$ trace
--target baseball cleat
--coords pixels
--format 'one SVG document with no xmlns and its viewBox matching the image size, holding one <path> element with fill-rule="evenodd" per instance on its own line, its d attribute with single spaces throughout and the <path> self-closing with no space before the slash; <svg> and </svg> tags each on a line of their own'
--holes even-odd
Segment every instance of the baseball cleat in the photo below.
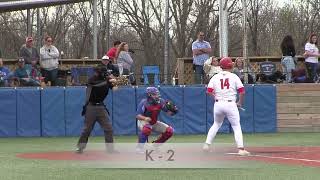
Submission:
<svg viewBox="0 0 320 180">
<path fill-rule="evenodd" d="M 201 149 L 205 152 L 210 152 L 210 145 L 206 143 L 202 146 L 204 147 Z"/>
<path fill-rule="evenodd" d="M 243 156 L 249 156 L 250 154 L 251 153 L 245 150 L 239 149 L 238 154 L 238 155 Z"/>
<path fill-rule="evenodd" d="M 144 148 L 139 148 L 138 146 L 135 150 L 135 153 L 138 154 L 144 154 L 145 153 Z"/>
<path fill-rule="evenodd" d="M 109 154 L 119 154 L 120 152 L 116 150 L 112 149 L 114 150 L 110 150 L 108 149 L 105 151 Z"/>
<path fill-rule="evenodd" d="M 75 153 L 80 154 L 84 153 L 83 152 L 83 148 L 77 147 L 75 151 Z"/>
</svg>

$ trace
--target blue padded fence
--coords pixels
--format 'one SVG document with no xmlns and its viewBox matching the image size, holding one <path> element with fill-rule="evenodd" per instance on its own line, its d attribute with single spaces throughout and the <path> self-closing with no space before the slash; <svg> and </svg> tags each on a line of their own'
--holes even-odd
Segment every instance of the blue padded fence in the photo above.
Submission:
<svg viewBox="0 0 320 180">
<path fill-rule="evenodd" d="M 17 106 L 16 101 L 17 103 L 16 90 L 14 89 L 1 89 L 0 92 L 0 137 L 13 137 L 17 135 L 17 110 Z"/>
<path fill-rule="evenodd" d="M 113 130 L 115 135 L 129 135 L 136 134 L 136 122 L 135 118 L 136 114 L 136 104 L 135 93 L 135 89 L 131 87 L 124 87 L 126 88 L 121 88 L 114 92 L 113 95 Z"/>
<path fill-rule="evenodd" d="M 265 85 L 259 85 L 254 87 L 254 109 L 253 113 L 254 117 L 254 132 L 262 132 L 260 133 L 269 132 L 276 132 L 277 127 L 276 117 L 277 119 L 276 110 L 276 88 L 275 86 Z"/>
<path fill-rule="evenodd" d="M 82 127 L 84 123 L 84 118 L 85 117 L 81 116 L 82 106 L 84 105 L 85 99 L 85 87 L 69 87 L 65 89 L 65 116 L 66 128 L 65 126 L 66 132 L 66 136 L 79 136 L 81 132 Z"/>
<path fill-rule="evenodd" d="M 20 136 L 30 137 L 31 136 L 40 136 L 41 134 L 41 115 L 40 117 L 41 112 L 40 91 L 38 88 L 20 88 L 22 89 L 17 89 L 17 102 L 16 100 L 17 107 L 17 135 Z"/>
<path fill-rule="evenodd" d="M 86 87 L 77 87 L 55 88 L 47 88 L 43 89 L 35 88 L 6 88 L 0 89 L 0 137 L 31 136 L 79 136 L 83 127 L 84 119 L 81 115 L 82 107 L 85 102 L 85 95 Z M 159 119 L 172 126 L 175 130 L 175 134 L 203 134 L 207 132 L 214 121 L 212 113 L 214 106 L 214 102 L 212 98 L 206 94 L 206 88 L 203 86 L 159 86 L 162 98 L 169 99 L 175 103 L 179 109 L 179 113 L 172 117 L 169 116 L 165 113 L 161 113 Z M 248 85 L 246 88 L 246 94 L 244 107 L 245 111 L 240 111 L 241 123 L 243 132 L 249 133 L 260 132 L 276 132 L 276 87 L 272 85 Z M 112 124 L 115 135 L 134 135 L 137 133 L 136 120 L 135 120 L 137 104 L 145 97 L 145 91 L 146 87 L 142 86 L 137 88 L 129 87 L 120 88 L 116 91 L 110 91 L 105 101 L 105 103 L 110 113 L 109 117 Z M 230 124 L 226 119 L 219 132 L 228 133 L 232 132 Z M 103 135 L 103 131 L 97 123 L 92 134 L 95 135 Z"/>
<path fill-rule="evenodd" d="M 206 88 L 204 87 L 187 87 L 189 88 L 184 88 L 184 96 L 183 100 L 184 112 L 184 133 L 187 134 L 201 134 L 206 133 L 206 126 L 207 122 L 206 117 Z"/>
<path fill-rule="evenodd" d="M 162 112 L 160 115 L 160 119 L 166 123 L 171 125 L 174 129 L 174 133 L 177 134 L 184 134 L 184 110 L 185 108 L 183 99 L 184 95 L 184 93 L 183 88 L 178 87 L 174 88 L 173 88 L 170 86 L 165 86 L 159 88 L 161 95 L 161 97 L 165 99 L 169 99 L 176 104 L 179 109 L 179 113 L 172 117 L 167 115 L 167 114 Z"/>
<path fill-rule="evenodd" d="M 64 88 L 46 88 L 48 89 L 43 89 L 41 92 L 41 116 L 42 124 L 41 122 L 42 132 L 42 136 L 65 136 L 66 132 L 65 113 L 65 92 Z"/>
<path fill-rule="evenodd" d="M 240 121 L 242 129 L 243 132 L 248 133 L 253 133 L 254 131 L 254 92 L 254 86 L 250 86 L 250 85 L 245 87 L 245 93 L 246 91 L 245 99 L 243 107 L 246 110 L 239 110 L 240 116 Z"/>
</svg>

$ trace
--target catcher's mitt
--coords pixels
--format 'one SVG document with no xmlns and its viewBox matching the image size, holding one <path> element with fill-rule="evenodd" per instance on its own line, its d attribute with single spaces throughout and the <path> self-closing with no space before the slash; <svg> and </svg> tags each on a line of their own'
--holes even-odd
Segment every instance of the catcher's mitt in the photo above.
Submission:
<svg viewBox="0 0 320 180">
<path fill-rule="evenodd" d="M 166 109 L 171 112 L 173 113 L 173 115 L 177 113 L 178 113 L 178 109 L 176 105 L 172 102 L 170 101 L 166 101 L 165 104 Z"/>
</svg>

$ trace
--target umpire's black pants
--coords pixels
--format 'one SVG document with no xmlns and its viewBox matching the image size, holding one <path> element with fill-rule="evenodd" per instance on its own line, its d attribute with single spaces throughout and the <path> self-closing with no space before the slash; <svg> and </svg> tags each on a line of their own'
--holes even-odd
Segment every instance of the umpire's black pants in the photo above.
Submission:
<svg viewBox="0 0 320 180">
<path fill-rule="evenodd" d="M 82 148 L 83 149 L 85 148 L 88 141 L 88 139 L 93 129 L 96 122 L 98 122 L 103 130 L 104 131 L 105 141 L 106 144 L 109 145 L 109 143 L 113 143 L 113 133 L 112 126 L 109 119 L 109 116 L 106 109 L 104 105 L 94 105 L 88 104 L 87 107 L 85 115 L 84 127 L 78 142 L 78 147 Z M 114 148 L 111 144 L 109 148 Z M 108 149 L 111 150 L 113 149 Z"/>
</svg>

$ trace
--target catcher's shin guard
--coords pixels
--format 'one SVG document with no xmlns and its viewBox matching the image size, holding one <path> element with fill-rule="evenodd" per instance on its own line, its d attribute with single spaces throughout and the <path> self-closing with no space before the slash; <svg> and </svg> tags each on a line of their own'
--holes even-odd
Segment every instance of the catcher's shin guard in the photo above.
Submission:
<svg viewBox="0 0 320 180">
<path fill-rule="evenodd" d="M 153 141 L 153 143 L 163 143 L 167 141 L 170 137 L 172 137 L 174 131 L 172 127 L 170 126 L 168 127 L 167 127 L 165 132 L 160 135 L 157 140 Z"/>
<path fill-rule="evenodd" d="M 139 134 L 139 138 L 138 142 L 140 143 L 144 143 L 147 142 L 148 138 L 148 137 L 151 133 L 152 129 L 150 125 L 144 125 L 140 133 Z"/>
</svg>

